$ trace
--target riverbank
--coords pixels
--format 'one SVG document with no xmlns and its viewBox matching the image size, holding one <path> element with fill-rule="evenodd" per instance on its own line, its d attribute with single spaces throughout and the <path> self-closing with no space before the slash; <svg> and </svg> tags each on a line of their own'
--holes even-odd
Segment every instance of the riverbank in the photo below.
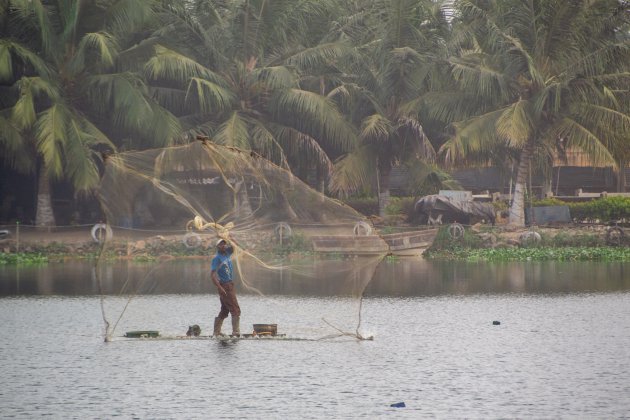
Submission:
<svg viewBox="0 0 630 420">
<path fill-rule="evenodd" d="M 425 251 L 424 257 L 428 259 L 471 261 L 540 261 L 547 260 L 570 261 L 630 261 L 630 241 L 625 233 L 614 232 L 618 236 L 611 236 L 611 231 L 605 226 L 578 226 L 551 228 L 516 229 L 503 226 L 495 227 L 477 225 L 464 228 L 459 235 L 453 235 L 448 226 L 442 228 L 429 249 Z M 75 259 L 124 259 L 149 262 L 164 258 L 205 258 L 214 251 L 212 244 L 216 239 L 214 235 L 201 235 L 196 242 L 186 241 L 184 234 L 154 235 L 140 239 L 130 237 L 109 242 L 103 247 L 86 235 L 84 229 L 73 235 L 66 232 L 35 235 L 23 235 L 19 240 L 13 237 L 0 242 L 0 265 L 23 264 L 37 264 Z M 283 257 L 314 255 L 303 236 L 297 232 L 293 240 L 279 244 L 267 237 L 256 247 L 262 252 Z"/>
<path fill-rule="evenodd" d="M 461 236 L 454 238 L 446 227 L 440 231 L 433 244 L 424 254 L 425 258 L 449 260 L 482 261 L 544 261 L 548 260 L 567 261 L 630 261 L 630 242 L 624 230 L 617 228 L 611 229 L 605 226 L 569 226 L 522 229 L 504 227 L 492 228 L 479 225 L 466 228 Z"/>
</svg>

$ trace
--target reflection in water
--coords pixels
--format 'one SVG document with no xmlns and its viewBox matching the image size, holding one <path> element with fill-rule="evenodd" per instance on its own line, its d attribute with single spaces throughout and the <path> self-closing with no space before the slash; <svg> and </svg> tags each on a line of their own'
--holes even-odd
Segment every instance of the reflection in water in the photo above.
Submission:
<svg viewBox="0 0 630 420">
<path fill-rule="evenodd" d="M 366 296 L 423 296 L 515 293 L 562 293 L 605 292 L 630 290 L 630 262 L 532 262 L 480 263 L 432 261 L 414 258 L 403 258 L 395 260 L 383 260 L 373 269 L 373 260 L 314 260 L 293 268 L 272 271 L 249 268 L 243 269 L 250 281 L 265 295 L 323 296 L 355 296 L 367 285 Z M 208 262 L 204 260 L 173 260 L 162 263 L 137 263 L 126 261 L 118 261 L 107 264 L 100 268 L 101 283 L 105 294 L 212 294 L 217 293 L 208 276 Z M 0 267 L 0 296 L 25 295 L 99 295 L 98 280 L 94 274 L 93 264 L 85 261 L 72 261 L 64 263 L 22 267 L 18 266 Z M 252 293 L 241 286 L 240 294 Z M 374 276 L 369 282 L 373 270 Z"/>
<path fill-rule="evenodd" d="M 210 332 L 218 301 L 204 260 L 182 260 L 159 264 L 141 264 L 117 261 L 104 266 L 101 272 L 105 294 L 140 293 L 113 332 L 115 342 L 103 343 L 97 279 L 87 261 L 32 267 L 0 267 L 0 295 L 65 295 L 36 298 L 22 296 L 0 298 L 0 315 L 6 340 L 0 340 L 0 356 L 4 362 L 0 405 L 4 417 L 100 418 L 105 417 L 177 418 L 235 417 L 242 418 L 303 418 L 306 411 L 309 418 L 384 418 L 392 415 L 391 402 L 406 401 L 408 408 L 400 412 L 404 418 L 449 418 L 454 417 L 499 418 L 526 417 L 625 418 L 629 410 L 630 359 L 626 356 L 630 341 L 630 301 L 629 263 L 449 263 L 411 259 L 381 261 L 365 291 L 361 334 L 376 336 L 372 342 L 317 340 L 337 332 L 322 320 L 351 333 L 358 326 L 350 313 L 356 300 L 334 294 L 362 287 L 369 273 L 352 269 L 360 262 L 339 260 L 313 263 L 298 270 L 248 273 L 268 296 L 247 295 L 241 286 L 242 332 L 255 323 L 274 323 L 290 337 L 307 338 L 314 341 L 249 341 L 221 344 L 207 340 L 135 341 L 121 338 L 126 330 L 158 330 L 165 336 L 183 335 L 190 324 L 200 324 L 203 334 Z M 130 300 L 125 296 L 107 296 L 105 308 L 113 327 Z"/>
<path fill-rule="evenodd" d="M 630 264 L 619 262 L 614 263 L 596 262 L 508 262 L 504 263 L 427 261 L 423 260 L 405 260 L 393 262 L 384 262 L 377 271 L 375 278 L 366 291 L 366 295 L 399 296 L 413 296 L 458 295 L 508 293 L 572 293 L 621 291 L 630 289 Z"/>
</svg>

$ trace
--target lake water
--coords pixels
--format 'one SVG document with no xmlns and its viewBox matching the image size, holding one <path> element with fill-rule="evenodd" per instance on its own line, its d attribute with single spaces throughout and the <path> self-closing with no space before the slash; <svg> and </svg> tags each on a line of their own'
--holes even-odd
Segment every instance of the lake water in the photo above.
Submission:
<svg viewBox="0 0 630 420">
<path fill-rule="evenodd" d="M 358 301 L 334 288 L 335 276 L 323 266 L 315 268 L 325 282 L 305 282 L 285 273 L 261 283 L 267 285 L 262 296 L 240 289 L 243 332 L 258 322 L 277 322 L 279 331 L 296 340 L 247 340 L 225 343 L 212 340 L 130 340 L 119 337 L 129 329 L 158 329 L 166 336 L 182 335 L 189 324 L 198 323 L 206 335 L 219 306 L 214 288 L 207 280 L 206 261 L 177 261 L 154 270 L 151 285 L 142 284 L 142 274 L 152 270 L 151 265 L 112 263 L 102 281 L 106 316 L 111 320 L 129 303 L 112 342 L 104 343 L 99 287 L 89 263 L 50 264 L 38 267 L 0 267 L 0 322 L 2 326 L 0 397 L 1 417 L 108 418 L 387 418 L 519 417 L 624 418 L 630 413 L 630 263 L 442 263 L 410 258 L 383 262 L 365 291 L 361 314 L 361 334 L 375 337 L 371 342 L 348 337 L 320 339 L 336 331 L 322 321 L 322 316 L 335 325 Z M 124 287 L 139 294 L 118 296 Z M 390 404 L 404 402 L 405 408 L 390 408 Z"/>
</svg>

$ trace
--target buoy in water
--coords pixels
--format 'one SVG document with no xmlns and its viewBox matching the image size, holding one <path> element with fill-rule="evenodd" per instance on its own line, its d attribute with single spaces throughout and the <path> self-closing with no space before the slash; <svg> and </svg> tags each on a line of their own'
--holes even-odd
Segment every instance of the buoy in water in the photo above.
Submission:
<svg viewBox="0 0 630 420">
<path fill-rule="evenodd" d="M 491 324 L 496 325 L 500 325 L 500 321 L 496 321 L 496 320 Z"/>
</svg>

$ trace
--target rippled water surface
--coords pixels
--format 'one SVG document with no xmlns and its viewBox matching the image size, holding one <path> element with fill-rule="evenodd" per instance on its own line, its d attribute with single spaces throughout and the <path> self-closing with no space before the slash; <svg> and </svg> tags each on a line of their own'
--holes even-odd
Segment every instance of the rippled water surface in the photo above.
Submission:
<svg viewBox="0 0 630 420">
<path fill-rule="evenodd" d="M 362 313 L 362 332 L 375 336 L 372 342 L 343 337 L 331 340 L 316 340 L 329 327 L 321 322 L 321 314 L 334 314 L 352 299 L 327 295 L 311 285 L 287 294 L 240 294 L 243 330 L 260 320 L 272 319 L 287 336 L 304 340 L 247 340 L 225 343 L 209 340 L 126 340 L 120 337 L 109 343 L 102 342 L 103 323 L 99 295 L 86 267 L 69 265 L 27 269 L 4 268 L 0 270 L 1 375 L 0 402 L 3 417 L 105 418 L 114 416 L 145 418 L 383 418 L 522 417 L 622 418 L 630 412 L 630 266 L 622 264 L 551 264 L 471 265 L 397 261 L 381 268 L 366 292 Z M 133 315 L 119 323 L 119 332 L 138 327 L 157 329 L 169 336 L 180 334 L 194 321 L 207 333 L 218 306 L 214 292 L 203 279 L 203 263 L 199 266 L 200 280 L 154 289 L 135 297 L 129 307 Z M 109 295 L 106 302 L 113 308 L 120 308 L 128 298 Z M 193 276 L 197 269 L 187 264 L 187 277 Z M 116 289 L 117 268 L 113 268 L 112 288 Z M 406 408 L 390 408 L 396 402 L 405 402 Z M 277 308 L 293 308 L 283 313 Z"/>
</svg>

